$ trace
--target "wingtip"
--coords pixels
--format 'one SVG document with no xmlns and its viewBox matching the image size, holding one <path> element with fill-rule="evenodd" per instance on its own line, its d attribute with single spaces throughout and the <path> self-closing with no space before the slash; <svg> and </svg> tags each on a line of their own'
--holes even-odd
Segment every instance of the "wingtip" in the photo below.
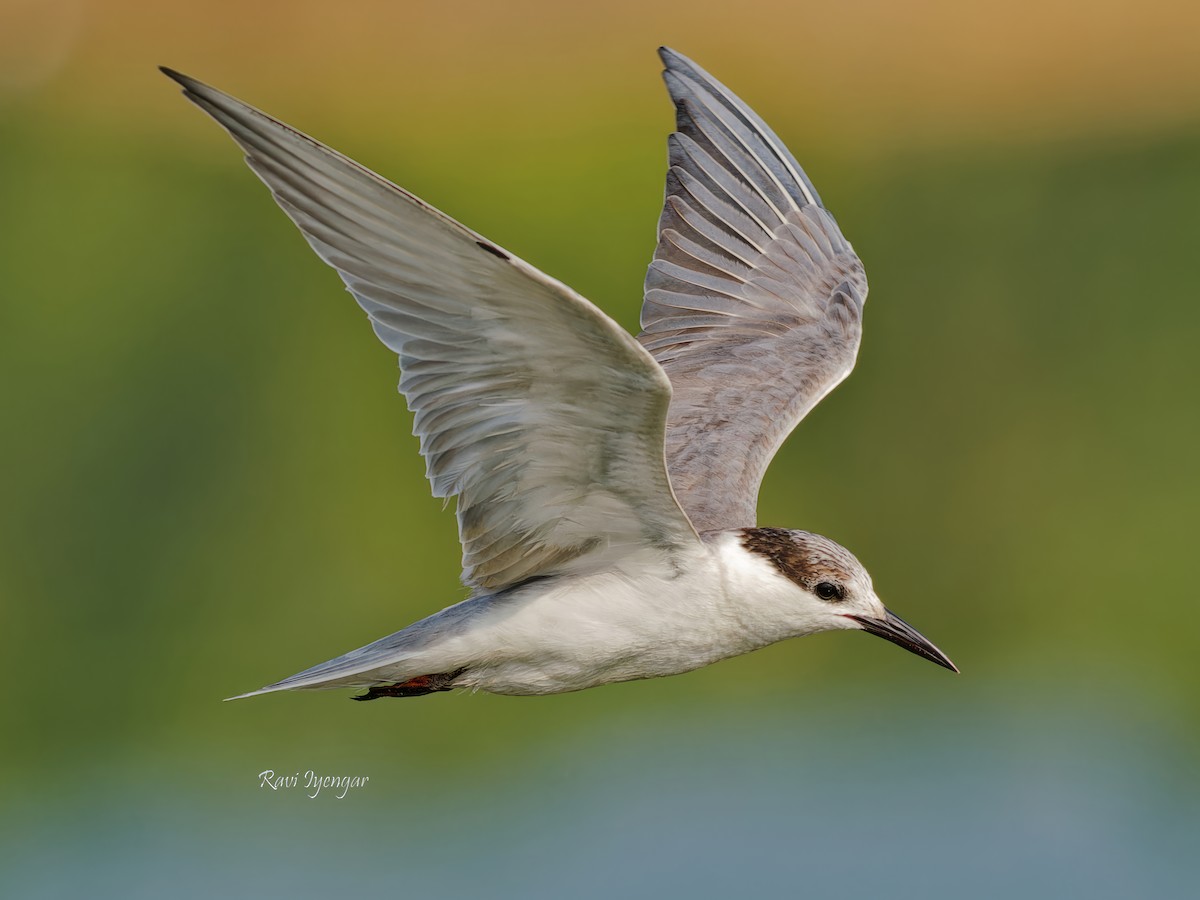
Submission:
<svg viewBox="0 0 1200 900">
<path fill-rule="evenodd" d="M 662 44 L 657 50 L 658 54 L 664 65 L 669 69 L 682 63 L 688 62 L 687 58 L 672 48 Z"/>
<path fill-rule="evenodd" d="M 179 85 L 183 90 L 184 95 L 195 102 L 199 98 L 211 98 L 212 95 L 222 93 L 210 87 L 203 82 L 169 67 L 159 65 L 158 69 L 163 74 Z"/>
<path fill-rule="evenodd" d="M 729 90 L 710 74 L 690 58 L 666 46 L 659 48 L 659 54 L 664 66 L 664 70 L 662 76 L 667 85 L 673 101 L 680 102 L 684 95 L 696 87 L 689 82 L 695 82 L 705 91 L 721 93 Z"/>
<path fill-rule="evenodd" d="M 193 78 L 185 74 L 166 66 L 158 66 L 159 71 L 180 86 L 185 97 L 195 102 L 206 93 L 207 86 Z"/>
<path fill-rule="evenodd" d="M 187 76 L 167 66 L 159 65 L 157 68 L 161 73 L 174 81 L 185 87 L 191 79 Z"/>
</svg>

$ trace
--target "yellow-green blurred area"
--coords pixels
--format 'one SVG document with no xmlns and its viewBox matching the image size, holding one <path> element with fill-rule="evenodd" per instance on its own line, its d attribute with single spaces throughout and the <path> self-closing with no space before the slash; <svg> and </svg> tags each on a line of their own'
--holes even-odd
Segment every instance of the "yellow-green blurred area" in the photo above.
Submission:
<svg viewBox="0 0 1200 900">
<path fill-rule="evenodd" d="M 7 896 L 322 896 L 359 890 L 394 897 L 667 896 L 1187 896 L 1200 821 L 1195 761 L 1200 735 L 1200 617 L 1195 583 L 1200 312 L 1200 12 L 1186 2 L 548 3 L 0 1 L 0 672 L 3 676 L 0 894 Z M 872 572 L 879 595 L 956 659 L 958 678 L 867 635 L 833 634 L 792 641 L 685 676 L 533 700 L 457 694 L 356 704 L 342 691 L 219 702 L 377 638 L 462 597 L 453 515 L 430 496 L 391 354 L 243 164 L 234 145 L 153 68 L 164 63 L 222 88 L 346 152 L 580 291 L 633 330 L 653 244 L 672 117 L 653 50 L 665 42 L 695 59 L 755 107 L 794 151 L 865 263 L 871 284 L 859 367 L 782 448 L 763 488 L 761 523 L 818 530 L 851 548 Z M 265 769 L 371 777 L 344 799 L 259 787 Z"/>
</svg>

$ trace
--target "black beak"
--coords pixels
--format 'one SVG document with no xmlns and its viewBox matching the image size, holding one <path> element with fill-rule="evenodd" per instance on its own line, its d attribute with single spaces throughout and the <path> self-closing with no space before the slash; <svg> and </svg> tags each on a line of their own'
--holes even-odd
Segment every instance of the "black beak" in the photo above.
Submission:
<svg viewBox="0 0 1200 900">
<path fill-rule="evenodd" d="M 860 624 L 863 630 L 896 644 L 915 654 L 957 673 L 960 672 L 952 661 L 932 643 L 898 616 L 890 611 L 885 610 L 885 617 L 880 619 L 854 615 L 847 616 Z"/>
</svg>

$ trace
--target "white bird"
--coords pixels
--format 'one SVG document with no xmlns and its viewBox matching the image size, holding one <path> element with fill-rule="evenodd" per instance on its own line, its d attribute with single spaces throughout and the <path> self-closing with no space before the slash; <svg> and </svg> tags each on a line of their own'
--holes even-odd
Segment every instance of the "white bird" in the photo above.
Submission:
<svg viewBox="0 0 1200 900">
<path fill-rule="evenodd" d="M 582 296 L 354 161 L 222 92 L 164 67 L 192 101 L 224 126 L 315 252 L 337 271 L 383 343 L 400 357 L 401 381 L 435 496 L 455 498 L 468 598 L 389 636 L 248 694 L 339 687 L 367 688 L 362 700 L 465 688 L 509 695 L 549 694 L 685 672 L 792 637 L 835 629 L 866 630 L 956 672 L 953 663 L 928 640 L 884 607 L 858 559 L 828 538 L 804 531 L 756 527 L 756 499 L 768 462 L 793 428 L 854 367 L 867 285 L 861 264 L 796 160 L 766 124 L 734 94 L 681 54 L 661 48 L 665 80 L 677 112 L 657 247 L 647 277 L 637 340 Z"/>
</svg>

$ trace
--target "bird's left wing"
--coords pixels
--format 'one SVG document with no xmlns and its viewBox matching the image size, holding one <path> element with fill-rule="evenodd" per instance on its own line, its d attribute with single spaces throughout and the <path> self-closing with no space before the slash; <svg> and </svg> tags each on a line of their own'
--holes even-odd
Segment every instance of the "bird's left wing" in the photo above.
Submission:
<svg viewBox="0 0 1200 900">
<path fill-rule="evenodd" d="M 758 489 L 773 454 L 803 416 L 852 370 L 858 347 L 867 285 L 861 264 L 794 157 L 768 127 L 748 106 L 695 63 L 663 47 L 664 77 L 677 111 L 677 132 L 669 138 L 670 165 L 656 251 L 647 276 L 640 340 L 667 372 L 674 388 L 667 431 L 668 466 L 673 486 L 692 523 L 701 531 L 755 526 Z"/>
<path fill-rule="evenodd" d="M 630 335 L 583 297 L 357 163 L 234 98 L 183 75 L 163 69 L 184 88 L 184 94 L 218 121 L 245 151 L 247 161 L 319 256 L 335 269 L 368 316 L 378 338 L 400 357 L 400 387 L 412 412 L 435 496 L 456 496 L 465 582 L 480 590 L 495 591 L 535 576 L 585 569 L 635 548 L 651 546 L 670 552 L 696 547 L 699 539 L 672 494 L 664 463 L 664 429 L 671 388 L 660 366 Z"/>
</svg>

